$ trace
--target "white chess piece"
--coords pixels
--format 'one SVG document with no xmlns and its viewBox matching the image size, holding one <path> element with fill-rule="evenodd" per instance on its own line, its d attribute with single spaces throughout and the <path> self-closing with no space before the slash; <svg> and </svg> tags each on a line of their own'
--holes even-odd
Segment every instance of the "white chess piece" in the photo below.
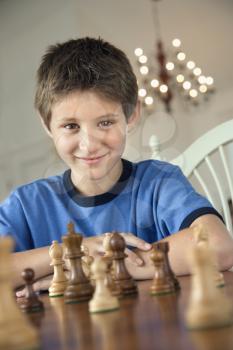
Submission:
<svg viewBox="0 0 233 350">
<path fill-rule="evenodd" d="M 226 326 L 232 324 L 233 320 L 233 308 L 231 303 L 218 287 L 217 289 L 213 278 L 214 272 L 213 257 L 211 252 L 206 245 L 195 245 L 189 254 L 190 266 L 193 273 L 191 283 L 191 293 L 186 315 L 186 324 L 189 329 L 202 329 Z"/>
<path fill-rule="evenodd" d="M 49 253 L 51 260 L 51 261 L 50 265 L 54 267 L 54 273 L 49 290 L 49 295 L 50 297 L 54 297 L 63 296 L 68 282 L 63 269 L 64 262 L 62 258 L 63 254 L 63 250 L 61 245 L 57 242 L 55 239 L 49 249 Z"/>
<path fill-rule="evenodd" d="M 119 302 L 117 298 L 118 297 L 113 296 L 107 286 L 105 282 L 106 278 L 106 274 L 107 266 L 104 260 L 100 258 L 96 258 L 91 267 L 91 271 L 95 280 L 96 284 L 95 292 L 94 293 L 93 297 L 89 303 L 89 311 L 92 313 L 99 312 L 103 312 L 118 309 L 119 307 Z"/>
<path fill-rule="evenodd" d="M 193 227 L 193 232 L 195 241 L 198 246 L 205 246 L 209 249 L 211 249 L 210 245 L 209 244 L 209 234 L 206 226 L 202 225 L 199 224 L 199 225 Z M 225 284 L 225 282 L 223 274 L 219 271 L 218 266 L 217 259 L 213 251 L 212 252 L 212 256 L 214 273 L 213 276 L 216 286 L 217 287 L 223 287 Z"/>
<path fill-rule="evenodd" d="M 13 294 L 13 288 L 11 284 L 11 277 L 12 275 L 10 258 L 13 245 L 13 240 L 9 237 L 2 237 L 0 240 L 0 267 L 1 265 L 0 274 L 0 349 L 35 349 L 39 348 L 39 340 L 37 332 L 32 326 L 25 315 L 20 311 L 15 301 Z"/>
</svg>

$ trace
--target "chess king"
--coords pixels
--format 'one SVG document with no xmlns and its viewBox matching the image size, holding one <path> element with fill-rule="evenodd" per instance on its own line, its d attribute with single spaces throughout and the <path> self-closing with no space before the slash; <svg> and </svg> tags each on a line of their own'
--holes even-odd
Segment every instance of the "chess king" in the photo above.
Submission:
<svg viewBox="0 0 233 350">
<path fill-rule="evenodd" d="M 104 40 L 86 37 L 49 46 L 42 58 L 37 74 L 35 106 L 45 131 L 53 143 L 58 154 L 68 168 L 64 173 L 34 181 L 23 185 L 14 190 L 0 206 L 0 235 L 12 235 L 15 241 L 15 251 L 12 256 L 15 275 L 15 287 L 21 283 L 20 272 L 27 267 L 33 268 L 37 277 L 42 278 L 52 272 L 48 250 L 53 240 L 59 242 L 66 231 L 67 222 L 75 222 L 75 230 L 83 235 L 83 243 L 88 249 L 91 256 L 98 255 L 102 250 L 102 244 L 105 233 L 116 231 L 123 235 L 127 245 L 133 248 L 125 251 L 128 257 L 126 264 L 130 274 L 139 279 L 152 278 L 154 273 L 150 258 L 151 243 L 159 241 L 168 241 L 170 246 L 169 257 L 173 272 L 180 275 L 189 273 L 189 268 L 184 251 L 194 244 L 191 233 L 192 228 L 198 224 L 207 225 L 211 231 L 210 244 L 215 249 L 221 271 L 230 268 L 233 264 L 233 244 L 220 215 L 212 206 L 207 199 L 198 194 L 184 176 L 179 168 L 168 163 L 155 160 L 132 162 L 123 157 L 128 132 L 135 126 L 140 117 L 140 108 L 137 81 L 129 61 L 124 52 Z M 37 283 L 35 288 L 40 289 L 43 284 Z"/>
</svg>

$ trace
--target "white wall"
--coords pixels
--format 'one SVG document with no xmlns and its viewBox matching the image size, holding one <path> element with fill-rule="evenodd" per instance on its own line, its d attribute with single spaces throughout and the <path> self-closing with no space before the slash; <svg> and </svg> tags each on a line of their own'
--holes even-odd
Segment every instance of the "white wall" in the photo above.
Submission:
<svg viewBox="0 0 233 350">
<path fill-rule="evenodd" d="M 0 41 L 1 45 L 0 66 L 0 157 L 0 200 L 15 186 L 59 171 L 63 166 L 58 160 L 51 144 L 44 132 L 33 107 L 35 73 L 41 57 L 47 46 L 73 37 L 89 35 L 100 36 L 125 50 L 134 65 L 133 49 L 142 43 L 147 50 L 153 47 L 155 38 L 149 0 L 68 0 L 0 0 Z M 233 117 L 232 86 L 233 75 L 231 66 L 233 55 L 230 49 L 229 33 L 233 32 L 232 10 L 233 4 L 228 0 L 217 1 L 213 0 L 189 0 L 168 0 L 161 3 L 161 20 L 163 24 L 164 39 L 169 40 L 176 35 L 182 36 L 188 52 L 200 62 L 208 72 L 216 78 L 217 92 L 209 103 L 194 110 L 186 111 L 178 108 L 174 115 L 174 120 L 158 110 L 155 116 L 142 120 L 138 127 L 130 134 L 125 156 L 133 160 L 142 159 L 150 156 L 148 138 L 152 132 L 157 133 L 162 143 L 164 156 L 168 159 L 174 158 L 202 133 L 225 120 Z M 194 27 L 193 8 L 205 11 L 203 20 L 199 19 L 199 27 Z M 182 24 L 179 18 L 183 14 L 190 15 L 190 21 Z M 218 40 L 212 41 L 214 32 Z M 178 10 L 182 6 L 183 11 Z"/>
</svg>

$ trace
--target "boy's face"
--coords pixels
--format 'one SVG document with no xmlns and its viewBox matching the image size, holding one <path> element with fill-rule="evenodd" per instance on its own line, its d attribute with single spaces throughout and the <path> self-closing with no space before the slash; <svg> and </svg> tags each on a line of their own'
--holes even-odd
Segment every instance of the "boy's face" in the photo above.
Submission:
<svg viewBox="0 0 233 350">
<path fill-rule="evenodd" d="M 53 140 L 58 154 L 71 169 L 71 174 L 73 182 L 80 190 L 79 185 L 84 182 L 92 184 L 96 181 L 102 188 L 106 188 L 106 184 L 113 185 L 118 178 L 122 170 L 121 157 L 125 147 L 127 127 L 133 118 L 127 123 L 124 113 L 120 104 L 104 98 L 91 91 L 80 92 L 76 91 L 63 98 L 52 107 L 52 115 L 49 133 Z"/>
</svg>

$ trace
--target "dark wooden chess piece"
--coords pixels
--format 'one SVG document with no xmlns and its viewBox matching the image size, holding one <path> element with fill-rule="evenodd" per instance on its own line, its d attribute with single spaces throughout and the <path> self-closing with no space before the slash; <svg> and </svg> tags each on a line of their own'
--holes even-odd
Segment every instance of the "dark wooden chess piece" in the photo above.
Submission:
<svg viewBox="0 0 233 350">
<path fill-rule="evenodd" d="M 30 268 L 25 268 L 22 273 L 22 277 L 25 282 L 25 296 L 24 298 L 20 300 L 19 307 L 25 312 L 35 312 L 42 311 L 44 308 L 42 301 L 40 300 L 39 299 L 36 293 L 33 288 L 34 279 L 35 273 L 34 275 L 34 270 Z"/>
<path fill-rule="evenodd" d="M 173 283 L 170 278 L 170 277 L 167 273 L 165 266 L 165 255 L 163 251 L 156 248 L 156 245 L 153 245 L 153 249 L 150 255 L 151 260 L 152 260 L 155 267 L 155 273 L 152 284 L 150 288 L 150 294 L 153 295 L 161 295 L 175 292 L 175 288 Z"/>
<path fill-rule="evenodd" d="M 76 303 L 89 300 L 91 299 L 93 292 L 93 287 L 88 279 L 85 274 L 82 267 L 82 260 L 81 260 L 84 255 L 81 248 L 82 240 L 83 239 L 82 235 L 74 232 L 74 226 L 71 222 L 68 225 L 68 234 L 62 237 L 63 242 L 66 248 L 65 258 L 69 260 L 70 264 L 70 277 L 64 295 L 65 303 Z"/>
<path fill-rule="evenodd" d="M 166 272 L 168 275 L 171 281 L 174 285 L 174 287 L 176 291 L 180 290 L 180 285 L 178 279 L 176 278 L 174 273 L 171 268 L 168 255 L 169 249 L 169 243 L 167 242 L 157 242 L 159 243 L 154 243 L 158 250 L 160 250 L 164 252 L 165 258 L 165 268 Z"/>
<path fill-rule="evenodd" d="M 126 267 L 124 259 L 128 256 L 124 253 L 124 252 L 126 244 L 124 239 L 121 235 L 116 232 L 113 232 L 110 241 L 110 245 L 112 253 L 113 253 L 114 269 L 114 281 L 115 281 L 117 285 L 119 285 L 122 292 L 122 296 L 133 295 L 138 293 L 137 285 L 129 273 Z"/>
</svg>

